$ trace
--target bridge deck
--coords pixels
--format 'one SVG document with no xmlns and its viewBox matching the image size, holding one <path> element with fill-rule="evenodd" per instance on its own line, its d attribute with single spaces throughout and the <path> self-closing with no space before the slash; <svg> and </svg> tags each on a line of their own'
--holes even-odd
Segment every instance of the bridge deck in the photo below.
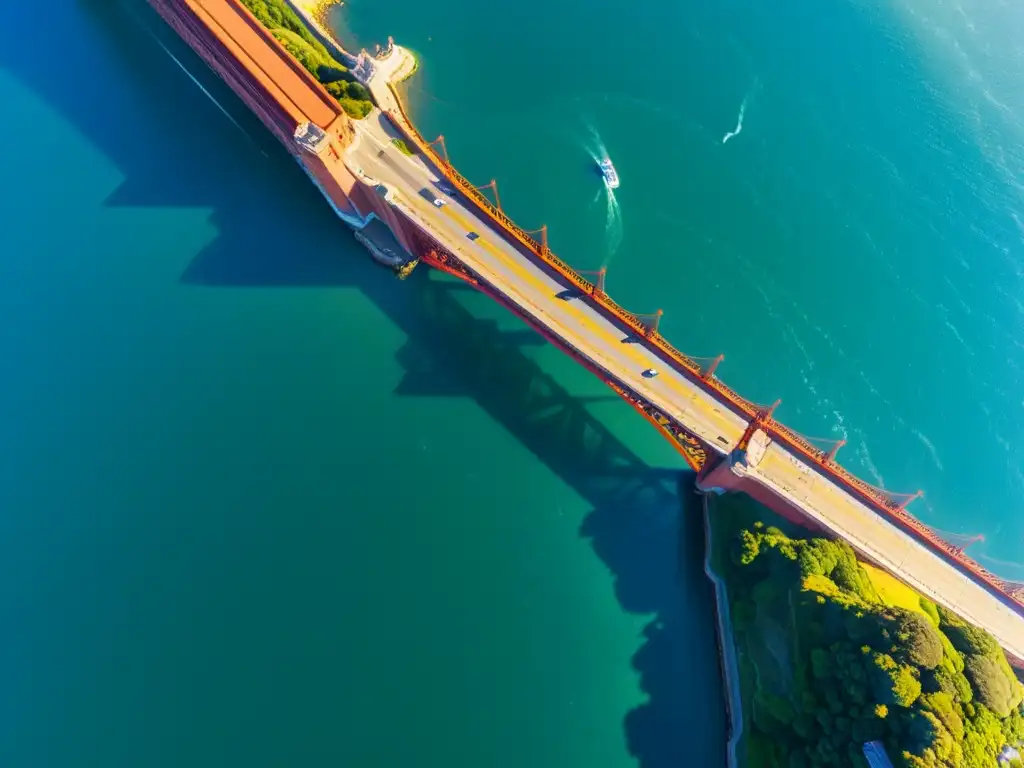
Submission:
<svg viewBox="0 0 1024 768">
<path fill-rule="evenodd" d="M 771 443 L 759 463 L 748 476 L 786 498 L 812 520 L 846 540 L 855 548 L 898 576 L 916 590 L 954 611 L 969 621 L 990 631 L 1004 647 L 1020 659 L 1024 648 L 1024 615 L 1004 596 L 998 596 L 927 546 L 908 535 L 868 506 L 812 469 L 778 443 Z"/>
<path fill-rule="evenodd" d="M 684 427 L 724 453 L 738 444 L 748 420 L 672 366 L 641 340 L 626 344 L 627 333 L 585 301 L 558 298 L 570 286 L 492 224 L 475 204 L 459 196 L 452 200 L 437 189 L 438 168 L 389 150 L 391 136 L 386 125 L 369 119 L 359 125 L 360 142 L 349 157 L 350 163 L 394 190 L 397 204 L 414 221 L 465 264 L 490 287 L 514 305 L 529 321 L 541 326 L 612 379 L 643 395 Z M 991 632 L 1014 656 L 1024 655 L 1024 611 L 1009 606 L 1008 601 L 905 532 L 781 444 L 773 442 L 752 478 L 803 512 L 934 599 Z M 436 195 L 451 201 L 441 209 L 434 207 L 428 198 Z M 652 366 L 662 373 L 654 379 L 645 379 L 641 373 Z M 467 232 L 478 232 L 480 238 L 468 240 Z"/>
<path fill-rule="evenodd" d="M 430 202 L 437 192 L 438 170 L 393 148 L 385 125 L 371 118 L 359 126 L 360 139 L 347 156 L 347 163 L 391 188 L 403 213 L 463 262 L 482 282 L 536 326 L 540 327 L 607 377 L 644 397 L 689 431 L 723 454 L 737 444 L 748 422 L 726 399 L 696 382 L 651 345 L 626 333 L 620 324 L 586 300 L 564 298 L 566 290 L 577 287 L 543 263 L 481 211 L 478 204 L 458 198 L 438 209 Z M 994 634 L 1008 651 L 1024 660 L 1024 608 L 999 595 L 918 539 L 907 534 L 795 452 L 776 441 L 750 477 L 842 537 L 927 594 Z M 296 124 L 307 119 L 325 128 L 340 115 L 340 107 L 258 24 L 236 0 L 151 0 L 154 4 L 186 7 L 206 26 L 276 105 Z M 663 373 L 648 380 L 641 373 L 652 366 Z M 470 231 L 480 235 L 474 240 L 466 237 Z"/>
</svg>

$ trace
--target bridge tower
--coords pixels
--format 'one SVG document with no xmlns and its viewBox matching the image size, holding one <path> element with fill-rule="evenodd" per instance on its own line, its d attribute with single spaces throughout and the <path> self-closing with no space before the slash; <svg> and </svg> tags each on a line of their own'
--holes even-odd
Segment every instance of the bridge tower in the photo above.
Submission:
<svg viewBox="0 0 1024 768">
<path fill-rule="evenodd" d="M 697 488 L 702 491 L 720 493 L 737 488 L 745 469 L 759 463 L 769 442 L 768 438 L 762 428 L 770 422 L 773 413 L 782 400 L 776 400 L 772 405 L 760 409 L 750 421 L 739 441 L 730 453 L 716 460 L 709 459 L 704 468 L 697 478 Z"/>
</svg>

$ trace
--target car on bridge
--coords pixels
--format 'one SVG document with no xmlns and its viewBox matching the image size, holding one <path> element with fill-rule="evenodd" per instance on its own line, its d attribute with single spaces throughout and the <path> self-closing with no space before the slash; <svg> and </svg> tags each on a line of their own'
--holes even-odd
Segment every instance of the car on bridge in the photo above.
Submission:
<svg viewBox="0 0 1024 768">
<path fill-rule="evenodd" d="M 476 240 L 480 237 L 479 234 L 473 231 L 471 231 L 467 233 L 467 238 L 472 241 Z"/>
<path fill-rule="evenodd" d="M 431 188 L 424 187 L 420 189 L 418 194 L 423 198 L 438 208 L 444 207 L 447 203 L 447 201 L 437 196 Z"/>
<path fill-rule="evenodd" d="M 649 368 L 642 371 L 642 376 L 649 379 L 653 378 L 659 375 L 659 372 L 654 368 Z"/>
</svg>

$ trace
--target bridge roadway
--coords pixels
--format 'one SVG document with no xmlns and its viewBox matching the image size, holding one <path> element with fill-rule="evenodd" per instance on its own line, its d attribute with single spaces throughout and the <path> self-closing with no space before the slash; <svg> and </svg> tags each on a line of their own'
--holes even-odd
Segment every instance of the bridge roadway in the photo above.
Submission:
<svg viewBox="0 0 1024 768">
<path fill-rule="evenodd" d="M 746 420 L 668 363 L 640 339 L 627 342 L 625 333 L 584 300 L 559 298 L 559 294 L 572 287 L 540 266 L 534 256 L 497 229 L 473 202 L 441 193 L 437 182 L 444 179 L 418 156 L 408 158 L 390 142 L 398 134 L 376 113 L 357 124 L 357 140 L 345 160 L 350 167 L 389 187 L 399 208 L 482 279 L 526 315 L 613 378 L 644 397 L 723 455 L 736 446 L 747 426 Z M 992 633 L 1007 651 L 1024 660 L 1024 609 L 1011 607 L 1009 602 L 906 533 L 780 444 L 771 442 L 758 465 L 741 470 L 746 477 L 791 502 L 824 529 L 834 533 L 926 595 Z M 448 202 L 440 209 L 424 196 L 424 189 Z M 641 373 L 652 366 L 661 372 L 655 379 L 644 378 Z M 481 235 L 475 241 L 466 237 L 470 231 Z"/>
</svg>

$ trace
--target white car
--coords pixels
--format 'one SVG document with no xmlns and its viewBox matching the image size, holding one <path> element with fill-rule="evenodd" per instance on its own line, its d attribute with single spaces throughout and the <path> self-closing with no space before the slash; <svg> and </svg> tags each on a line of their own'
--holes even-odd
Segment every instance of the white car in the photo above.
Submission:
<svg viewBox="0 0 1024 768">
<path fill-rule="evenodd" d="M 659 373 L 656 369 L 652 368 L 648 368 L 642 372 L 642 376 L 646 378 L 653 378 L 659 375 Z"/>
<path fill-rule="evenodd" d="M 438 208 L 441 208 L 446 205 L 445 201 L 439 198 L 435 198 L 433 201 L 433 205 Z"/>
</svg>

